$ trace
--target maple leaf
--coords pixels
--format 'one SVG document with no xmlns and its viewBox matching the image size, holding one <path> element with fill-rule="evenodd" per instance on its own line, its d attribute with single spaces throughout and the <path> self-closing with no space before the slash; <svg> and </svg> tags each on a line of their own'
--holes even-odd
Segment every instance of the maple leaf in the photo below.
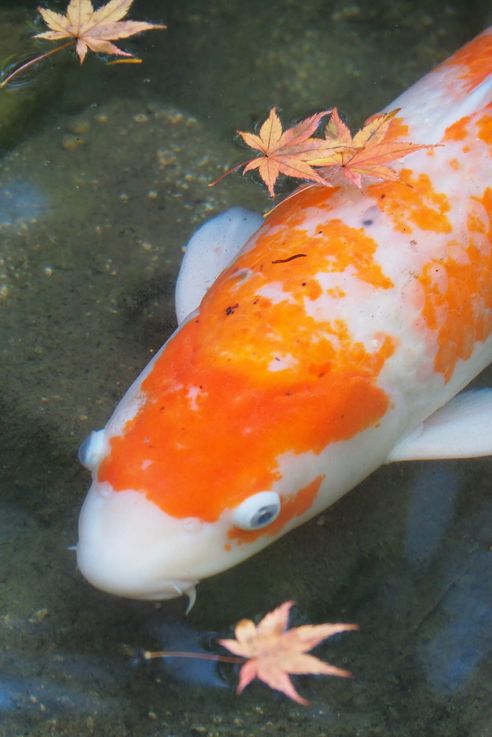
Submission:
<svg viewBox="0 0 492 737">
<path fill-rule="evenodd" d="M 46 24 L 52 30 L 37 34 L 35 37 L 50 40 L 58 40 L 66 38 L 73 38 L 76 42 L 76 51 L 82 64 L 89 49 L 97 53 L 133 57 L 128 53 L 115 46 L 111 41 L 132 36 L 141 32 L 154 29 L 165 29 L 165 25 L 151 23 L 140 21 L 125 21 L 121 20 L 128 12 L 134 0 L 110 0 L 95 11 L 91 0 L 70 0 L 64 15 L 39 6 L 38 10 Z"/>
<path fill-rule="evenodd" d="M 433 147 L 429 145 L 400 141 L 391 136 L 390 126 L 392 121 L 399 109 L 374 115 L 366 120 L 363 127 L 353 137 L 349 129 L 341 119 L 335 107 L 325 130 L 325 139 L 333 144 L 343 144 L 346 148 L 335 150 L 325 158 L 321 158 L 311 161 L 312 165 L 323 167 L 321 170 L 324 175 L 329 175 L 329 167 L 339 167 L 345 177 L 359 188 L 362 188 L 362 176 L 368 176 L 384 180 L 395 181 L 399 179 L 399 173 L 389 168 L 386 164 L 401 158 L 418 150 Z"/>
<path fill-rule="evenodd" d="M 305 654 L 323 640 L 340 632 L 359 629 L 355 624 L 330 624 L 308 625 L 287 629 L 289 612 L 295 602 L 287 601 L 269 613 L 256 626 L 252 620 L 243 619 L 235 627 L 235 639 L 220 639 L 219 643 L 234 654 L 248 658 L 241 668 L 237 692 L 241 693 L 250 682 L 257 678 L 297 702 L 304 705 L 309 704 L 295 689 L 288 674 L 320 674 L 350 677 L 352 673 L 322 661 L 315 656 Z"/>
<path fill-rule="evenodd" d="M 242 131 L 237 131 L 247 146 L 259 151 L 261 155 L 234 166 L 209 185 L 213 186 L 231 172 L 243 167 L 243 174 L 256 169 L 266 186 L 271 197 L 275 197 L 274 186 L 280 174 L 325 185 L 330 184 L 313 169 L 312 160 L 323 159 L 333 152 L 344 148 L 345 144 L 313 136 L 321 121 L 330 111 L 320 112 L 301 121 L 296 125 L 284 131 L 276 109 L 272 107 L 267 118 L 261 126 L 258 135 Z"/>
</svg>

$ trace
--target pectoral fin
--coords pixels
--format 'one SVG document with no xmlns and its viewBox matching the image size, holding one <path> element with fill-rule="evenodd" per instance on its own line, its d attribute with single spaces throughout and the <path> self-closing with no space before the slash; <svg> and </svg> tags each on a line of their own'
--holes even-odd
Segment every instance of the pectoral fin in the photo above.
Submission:
<svg viewBox="0 0 492 737">
<path fill-rule="evenodd" d="M 458 395 L 432 415 L 414 431 L 399 442 L 393 449 L 386 462 L 413 460 L 465 458 L 492 455 L 492 389 L 471 390 Z"/>
<path fill-rule="evenodd" d="M 235 258 L 251 235 L 258 229 L 263 222 L 261 215 L 240 207 L 234 207 L 208 221 L 197 230 L 188 242 L 177 279 L 175 301 L 178 323 L 182 322 L 186 316 L 197 308 L 206 292 L 226 266 Z"/>
</svg>

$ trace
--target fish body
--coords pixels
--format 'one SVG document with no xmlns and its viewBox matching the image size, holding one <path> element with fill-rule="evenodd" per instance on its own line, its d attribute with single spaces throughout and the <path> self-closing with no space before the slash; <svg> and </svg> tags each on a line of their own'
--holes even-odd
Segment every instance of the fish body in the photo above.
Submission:
<svg viewBox="0 0 492 737">
<path fill-rule="evenodd" d="M 440 146 L 416 152 L 399 164 L 400 181 L 369 184 L 361 191 L 341 179 L 334 187 L 309 186 L 283 201 L 265 220 L 237 208 L 205 226 L 191 242 L 178 282 L 177 311 L 182 323 L 124 396 L 104 430 L 92 434 L 79 451 L 82 460 L 94 477 L 79 520 L 78 566 L 89 581 L 103 590 L 134 598 L 163 599 L 193 592 L 197 582 L 237 564 L 333 503 L 379 466 L 393 460 L 482 455 L 492 452 L 492 400 L 489 391 L 457 395 L 492 359 L 492 32 L 490 28 L 421 80 L 387 108 L 401 108 L 392 123 L 395 138 Z"/>
</svg>

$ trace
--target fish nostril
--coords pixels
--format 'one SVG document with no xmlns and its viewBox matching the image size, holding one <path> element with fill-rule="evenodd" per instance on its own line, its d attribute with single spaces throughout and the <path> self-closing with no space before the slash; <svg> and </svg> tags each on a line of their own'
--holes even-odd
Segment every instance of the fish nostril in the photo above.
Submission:
<svg viewBox="0 0 492 737">
<path fill-rule="evenodd" d="M 190 518 L 185 518 L 182 522 L 182 529 L 189 533 L 198 533 L 202 528 L 203 524 L 200 519 L 192 517 Z"/>
<path fill-rule="evenodd" d="M 103 429 L 98 431 L 92 431 L 85 439 L 80 446 L 77 453 L 79 461 L 83 466 L 92 471 L 98 465 L 104 454 L 106 446 L 106 443 Z"/>
</svg>

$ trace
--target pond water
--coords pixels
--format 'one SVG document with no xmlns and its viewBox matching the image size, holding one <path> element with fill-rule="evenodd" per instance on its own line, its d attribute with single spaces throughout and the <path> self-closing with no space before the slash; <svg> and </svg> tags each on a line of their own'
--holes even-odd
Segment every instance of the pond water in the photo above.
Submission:
<svg viewBox="0 0 492 737">
<path fill-rule="evenodd" d="M 135 0 L 130 17 L 168 24 L 168 28 L 120 43 L 143 59 L 142 65 L 109 65 L 91 53 L 81 68 L 72 48 L 50 59 L 0 93 L 0 363 L 2 395 L 0 518 L 0 737 L 88 737 L 279 736 L 338 737 L 491 735 L 491 461 L 486 459 L 386 466 L 322 515 L 243 564 L 200 584 L 196 605 L 187 617 L 183 599 L 160 604 L 122 600 L 94 590 L 77 572 L 73 550 L 78 513 L 90 479 L 75 457 L 80 443 L 91 429 L 103 426 L 120 395 L 174 328 L 174 285 L 184 242 L 205 217 L 237 204 L 264 212 L 270 205 L 264 190 L 237 174 L 210 190 L 207 183 L 244 154 L 232 141 L 235 128 L 250 128 L 275 104 L 289 121 L 337 104 L 355 127 L 492 21 L 492 12 L 482 0 L 361 0 L 179 1 Z M 288 598 L 297 601 L 292 623 L 357 622 L 361 631 L 338 636 L 316 650 L 321 657 L 354 673 L 353 679 L 303 677 L 296 682 L 311 704 L 305 708 L 256 683 L 236 697 L 237 670 L 230 665 L 188 660 L 144 661 L 140 654 L 146 649 L 217 651 L 216 636 L 228 636 L 241 617 L 257 618 Z M 4 2 L 0 3 L 1 54 L 24 60 L 50 47 L 46 42 L 31 42 L 30 35 L 42 31 L 33 2 Z M 49 7 L 63 12 L 67 3 L 52 1 Z M 476 383 L 490 386 L 491 370 Z"/>
</svg>

